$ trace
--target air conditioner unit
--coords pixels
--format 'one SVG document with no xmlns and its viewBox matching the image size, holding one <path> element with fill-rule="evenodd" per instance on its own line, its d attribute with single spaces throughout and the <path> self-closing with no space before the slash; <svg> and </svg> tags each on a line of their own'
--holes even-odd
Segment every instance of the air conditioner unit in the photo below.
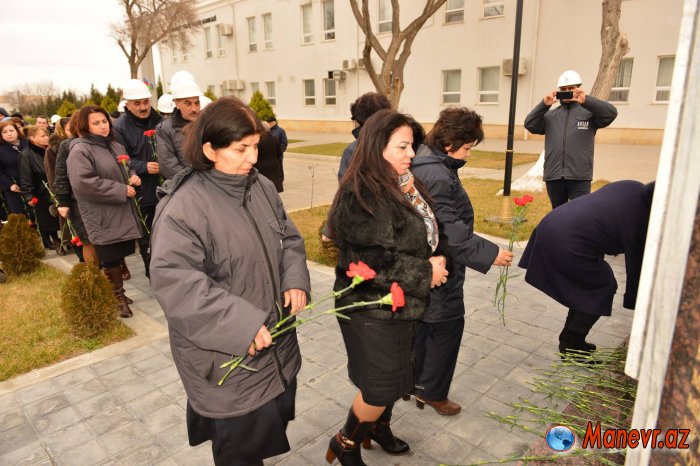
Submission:
<svg viewBox="0 0 700 466">
<path fill-rule="evenodd" d="M 346 59 L 342 61 L 342 69 L 345 71 L 354 70 L 357 66 L 357 61 L 354 59 Z"/>
<path fill-rule="evenodd" d="M 226 24 L 222 25 L 222 35 L 226 36 L 230 36 L 233 35 L 233 25 L 229 24 Z"/>
<path fill-rule="evenodd" d="M 366 68 L 363 58 L 358 58 L 357 61 L 357 68 L 361 70 L 365 70 Z"/>
<path fill-rule="evenodd" d="M 225 89 L 230 91 L 237 90 L 237 81 L 235 80 L 226 80 L 223 82 L 223 86 Z"/>
<path fill-rule="evenodd" d="M 238 90 L 240 91 L 245 89 L 245 81 L 243 80 L 236 80 L 236 90 Z"/>
<path fill-rule="evenodd" d="M 505 76 L 512 76 L 513 64 L 513 59 L 504 59 L 502 62 L 502 74 Z M 525 75 L 527 70 L 526 67 L 526 63 L 525 59 L 520 59 L 518 69 L 518 75 Z"/>
<path fill-rule="evenodd" d="M 327 71 L 327 79 L 339 80 L 341 81 L 346 79 L 346 74 L 344 71 L 338 70 Z"/>
</svg>

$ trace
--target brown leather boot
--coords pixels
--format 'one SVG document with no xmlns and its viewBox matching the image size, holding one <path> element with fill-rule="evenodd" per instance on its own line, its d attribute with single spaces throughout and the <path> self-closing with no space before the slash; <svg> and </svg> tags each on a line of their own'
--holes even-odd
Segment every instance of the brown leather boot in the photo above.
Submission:
<svg viewBox="0 0 700 466">
<path fill-rule="evenodd" d="M 132 317 L 133 315 L 125 296 L 123 287 L 122 270 L 121 266 L 109 268 L 104 268 L 104 273 L 108 278 L 112 286 L 112 290 L 118 302 L 117 310 L 118 310 L 119 317 L 126 318 Z"/>
<path fill-rule="evenodd" d="M 122 279 L 125 281 L 129 280 L 131 277 L 131 275 L 127 265 L 124 259 L 122 261 L 121 267 L 120 267 Z"/>
<path fill-rule="evenodd" d="M 438 401 L 426 400 L 416 396 L 416 405 L 419 409 L 423 409 L 425 405 L 432 407 L 438 414 L 448 416 L 452 416 L 457 414 L 461 412 L 461 406 L 458 404 L 448 399 Z"/>
</svg>

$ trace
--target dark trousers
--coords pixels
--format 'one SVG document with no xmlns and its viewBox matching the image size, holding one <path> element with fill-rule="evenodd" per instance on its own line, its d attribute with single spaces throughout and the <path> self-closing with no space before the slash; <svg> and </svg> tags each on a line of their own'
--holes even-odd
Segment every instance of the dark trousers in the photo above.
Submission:
<svg viewBox="0 0 700 466">
<path fill-rule="evenodd" d="M 416 358 L 416 395 L 431 401 L 441 401 L 447 399 L 459 352 L 464 326 L 464 317 L 460 319 L 437 323 L 420 322 L 417 329 L 415 346 Z"/>
<path fill-rule="evenodd" d="M 547 192 L 553 209 L 569 201 L 587 194 L 591 192 L 591 180 L 570 180 L 560 179 L 562 180 L 547 181 L 546 184 Z"/>
<path fill-rule="evenodd" d="M 26 214 L 26 209 L 24 205 L 22 197 L 19 193 L 12 192 L 8 190 L 3 193 L 7 210 L 7 214 L 13 213 L 16 214 Z"/>
<path fill-rule="evenodd" d="M 140 254 L 144 263 L 145 275 L 150 278 L 150 234 L 143 227 L 143 237 L 137 240 L 139 247 Z M 148 206 L 141 205 L 140 208 L 141 213 L 145 220 L 149 231 L 152 231 L 152 226 L 156 208 L 156 205 Z"/>
</svg>

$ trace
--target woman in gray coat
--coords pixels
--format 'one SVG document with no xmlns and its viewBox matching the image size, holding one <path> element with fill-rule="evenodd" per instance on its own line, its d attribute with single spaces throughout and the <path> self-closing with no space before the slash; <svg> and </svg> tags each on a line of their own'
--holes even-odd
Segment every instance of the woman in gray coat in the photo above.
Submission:
<svg viewBox="0 0 700 466">
<path fill-rule="evenodd" d="M 263 459 L 290 451 L 285 428 L 294 417 L 296 377 L 302 363 L 296 336 L 293 331 L 276 338 L 273 347 L 270 331 L 284 314 L 295 313 L 305 306 L 310 287 L 303 240 L 293 223 L 287 216 L 273 183 L 259 174 L 253 167 L 257 159 L 257 147 L 263 128 L 255 114 L 239 98 L 219 98 L 200 114 L 185 143 L 185 156 L 191 167 L 182 170 L 162 186 L 152 234 L 151 285 L 168 321 L 172 355 L 187 394 L 187 427 L 190 446 L 211 440 L 214 460 L 217 465 L 262 464 Z M 233 355 L 246 357 L 243 363 L 256 371 L 238 367 L 219 385 L 228 368 L 221 368 Z"/>
<path fill-rule="evenodd" d="M 70 154 L 67 160 L 68 175 L 73 193 L 77 201 L 84 225 L 106 275 L 111 283 L 113 291 L 118 301 L 119 316 L 125 318 L 133 316 L 124 293 L 121 269 L 122 260 L 135 251 L 135 239 L 141 238 L 142 234 L 133 198 L 136 194 L 134 187 L 140 185 L 140 178 L 133 174 L 127 176 L 127 168 L 118 162 L 118 157 L 126 152 L 122 145 L 114 141 L 111 119 L 105 110 L 97 106 L 87 106 L 80 110 L 74 129 L 79 137 L 70 143 Z"/>
</svg>

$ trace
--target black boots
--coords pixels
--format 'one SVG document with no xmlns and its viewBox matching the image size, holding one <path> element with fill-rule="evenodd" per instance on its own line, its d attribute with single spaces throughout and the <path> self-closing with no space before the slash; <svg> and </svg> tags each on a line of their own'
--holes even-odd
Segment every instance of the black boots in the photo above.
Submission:
<svg viewBox="0 0 700 466">
<path fill-rule="evenodd" d="M 351 406 L 346 423 L 342 429 L 330 440 L 326 456 L 326 462 L 331 463 L 337 458 L 342 466 L 366 466 L 361 457 L 360 445 L 368 432 L 374 423 L 370 422 L 361 423 L 354 413 Z"/>
<path fill-rule="evenodd" d="M 563 359 L 567 354 L 583 356 L 591 353 L 596 349 L 596 345 L 586 342 L 585 339 L 593 326 L 601 316 L 588 314 L 570 309 L 566 321 L 564 328 L 559 336 L 559 350 Z"/>
<path fill-rule="evenodd" d="M 125 297 L 123 286 L 122 269 L 121 265 L 116 267 L 105 268 L 104 271 L 112 286 L 112 290 L 118 302 L 117 310 L 118 310 L 119 317 L 126 318 L 132 317 L 133 313 L 129 307 L 126 296 Z"/>
<path fill-rule="evenodd" d="M 372 440 L 379 444 L 384 451 L 392 455 L 403 455 L 409 453 L 410 449 L 409 445 L 399 438 L 394 436 L 391 430 L 390 423 L 392 415 L 393 404 L 386 407 L 385 411 L 380 417 L 372 426 L 362 442 L 362 447 L 366 449 L 370 449 Z"/>
</svg>

